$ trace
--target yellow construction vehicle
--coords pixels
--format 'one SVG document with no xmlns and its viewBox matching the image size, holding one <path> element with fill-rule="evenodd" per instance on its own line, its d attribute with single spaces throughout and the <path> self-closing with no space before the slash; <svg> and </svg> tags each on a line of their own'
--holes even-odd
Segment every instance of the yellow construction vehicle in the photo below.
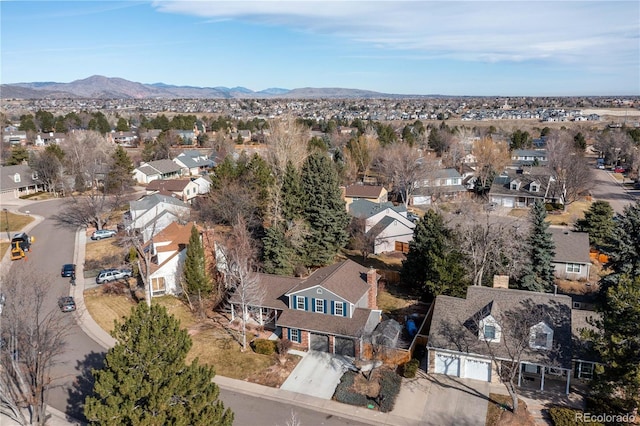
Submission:
<svg viewBox="0 0 640 426">
<path fill-rule="evenodd" d="M 26 233 L 22 232 L 21 233 L 15 234 L 11 241 L 11 260 L 18 260 L 22 259 L 26 257 L 26 252 L 30 251 L 30 247 L 35 238 L 29 237 Z"/>
</svg>

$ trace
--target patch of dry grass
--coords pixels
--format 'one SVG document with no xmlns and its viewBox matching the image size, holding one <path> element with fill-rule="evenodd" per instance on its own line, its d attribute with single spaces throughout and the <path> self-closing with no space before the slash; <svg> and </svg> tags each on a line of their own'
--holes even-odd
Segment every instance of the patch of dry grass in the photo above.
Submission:
<svg viewBox="0 0 640 426">
<path fill-rule="evenodd" d="M 535 422 L 528 410 L 525 402 L 518 398 L 518 409 L 516 413 L 511 413 L 508 408 L 511 406 L 511 396 L 505 395 L 490 393 L 485 425 L 488 426 L 535 426 Z"/>
<path fill-rule="evenodd" d="M 5 212 L 0 212 L 0 231 L 6 234 L 8 223 L 8 229 L 11 234 L 18 232 L 34 220 L 31 216 L 27 215 L 19 214 L 15 214 L 9 211 Z M 7 237 L 4 234 L 3 237 Z"/>
<path fill-rule="evenodd" d="M 400 295 L 395 295 L 388 292 L 389 291 L 381 290 L 378 293 L 377 302 L 378 308 L 387 313 L 399 310 L 415 304 L 415 301 Z"/>
<path fill-rule="evenodd" d="M 85 261 L 84 265 L 85 271 L 85 276 L 89 277 L 97 274 L 98 270 L 113 267 L 120 267 L 124 262 L 128 252 L 127 248 L 119 246 L 117 238 L 109 238 L 95 241 L 88 240 L 85 250 Z"/>
<path fill-rule="evenodd" d="M 102 294 L 102 287 L 95 287 L 84 292 L 84 300 L 88 312 L 101 328 L 108 332 L 113 331 L 114 320 L 120 321 L 129 316 L 131 309 L 135 304 L 134 300 L 129 297 L 121 295 L 106 295 Z"/>
<path fill-rule="evenodd" d="M 547 220 L 553 225 L 570 225 L 574 224 L 578 220 L 584 218 L 584 212 L 589 209 L 592 201 L 580 200 L 572 203 L 568 205 L 566 210 L 561 214 L 547 214 Z"/>
<path fill-rule="evenodd" d="M 211 319 L 200 320 L 193 315 L 185 304 L 177 298 L 170 296 L 166 296 L 152 299 L 154 303 L 158 303 L 166 308 L 169 314 L 174 315 L 180 322 L 182 327 L 188 330 L 194 343 L 187 357 L 187 363 L 198 357 L 200 363 L 215 366 L 216 373 L 228 377 L 240 379 L 246 379 L 250 377 L 259 378 L 261 373 L 272 371 L 271 367 L 277 363 L 275 357 L 257 354 L 250 349 L 245 352 L 241 352 L 239 343 L 220 325 L 215 323 Z M 102 293 L 102 287 L 98 287 L 85 291 L 84 296 L 88 312 L 104 331 L 111 332 L 115 320 L 120 322 L 130 314 L 132 308 L 135 304 L 134 300 L 124 295 L 108 295 Z M 253 337 L 250 333 L 248 337 L 249 342 Z"/>
</svg>

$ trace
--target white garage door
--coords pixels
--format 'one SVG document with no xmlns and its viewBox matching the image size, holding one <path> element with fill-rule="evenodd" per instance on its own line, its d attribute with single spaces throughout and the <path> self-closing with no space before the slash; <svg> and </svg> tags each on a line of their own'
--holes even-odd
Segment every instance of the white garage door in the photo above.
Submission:
<svg viewBox="0 0 640 426">
<path fill-rule="evenodd" d="M 454 376 L 459 377 L 460 373 L 460 358 L 456 356 L 444 354 L 436 354 L 435 373 L 450 375 Z"/>
<path fill-rule="evenodd" d="M 514 206 L 514 200 L 511 198 L 504 198 L 503 201 L 503 205 L 506 207 L 513 208 Z"/>
<path fill-rule="evenodd" d="M 466 359 L 465 364 L 464 373 L 463 377 L 478 380 L 485 381 L 490 381 L 490 362 L 481 360 L 470 359 Z"/>
</svg>

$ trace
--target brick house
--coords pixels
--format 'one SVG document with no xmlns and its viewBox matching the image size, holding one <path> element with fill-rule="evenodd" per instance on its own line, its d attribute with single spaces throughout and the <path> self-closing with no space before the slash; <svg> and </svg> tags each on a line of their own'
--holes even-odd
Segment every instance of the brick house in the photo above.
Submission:
<svg viewBox="0 0 640 426">
<path fill-rule="evenodd" d="M 259 281 L 264 290 L 265 296 L 260 306 L 251 306 L 249 310 L 253 320 L 264 326 L 281 332 L 281 336 L 292 341 L 295 348 L 303 350 L 314 350 L 360 358 L 365 342 L 381 319 L 381 311 L 377 309 L 376 301 L 379 276 L 375 270 L 364 267 L 350 260 L 346 260 L 317 270 L 306 278 L 285 277 L 259 273 Z M 239 307 L 239 301 L 231 297 L 232 321 Z"/>
</svg>

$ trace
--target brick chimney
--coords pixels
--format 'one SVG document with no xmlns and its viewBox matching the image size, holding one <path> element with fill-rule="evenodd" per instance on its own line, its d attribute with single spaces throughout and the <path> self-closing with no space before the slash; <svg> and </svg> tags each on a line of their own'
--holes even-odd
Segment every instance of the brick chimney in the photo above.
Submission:
<svg viewBox="0 0 640 426">
<path fill-rule="evenodd" d="M 507 275 L 494 275 L 493 280 L 493 288 L 503 288 L 508 289 L 509 287 L 509 276 Z"/>
<path fill-rule="evenodd" d="M 367 284 L 369 285 L 368 298 L 368 309 L 378 309 L 377 306 L 378 281 L 378 275 L 376 271 L 372 266 L 367 273 Z"/>
</svg>

